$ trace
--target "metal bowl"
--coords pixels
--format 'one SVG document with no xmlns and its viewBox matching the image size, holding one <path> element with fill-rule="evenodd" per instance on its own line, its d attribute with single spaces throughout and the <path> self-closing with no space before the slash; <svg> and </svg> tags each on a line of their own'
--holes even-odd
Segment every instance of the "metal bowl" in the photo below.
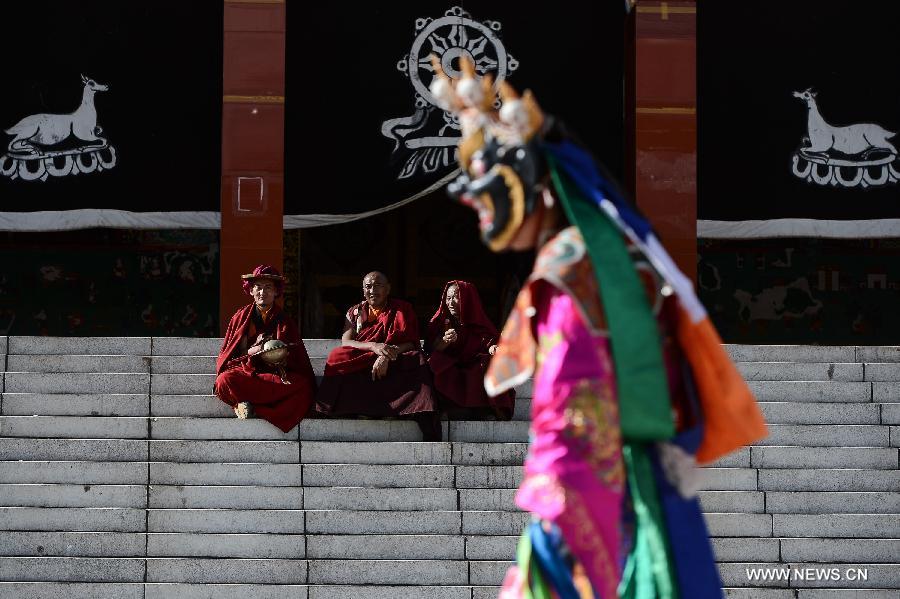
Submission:
<svg viewBox="0 0 900 599">
<path fill-rule="evenodd" d="M 279 340 L 269 340 L 264 346 L 264 350 L 255 355 L 260 359 L 269 364 L 276 365 L 281 363 L 287 358 L 289 351 L 289 347 L 283 342 Z"/>
</svg>

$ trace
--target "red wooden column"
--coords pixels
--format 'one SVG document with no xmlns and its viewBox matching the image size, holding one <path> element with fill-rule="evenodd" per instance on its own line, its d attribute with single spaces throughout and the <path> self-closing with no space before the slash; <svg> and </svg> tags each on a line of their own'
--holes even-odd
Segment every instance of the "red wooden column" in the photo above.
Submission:
<svg viewBox="0 0 900 599">
<path fill-rule="evenodd" d="M 225 0 L 224 17 L 221 219 L 220 292 L 220 323 L 223 331 L 229 317 L 250 299 L 241 292 L 239 277 L 261 263 L 271 264 L 282 270 L 284 147 L 285 7 L 284 0 Z"/>
<path fill-rule="evenodd" d="M 697 207 L 696 161 L 697 151 L 696 102 L 696 3 L 692 1 L 665 2 L 646 0 L 639 0 L 631 16 L 630 48 L 626 48 L 629 75 L 626 82 L 626 135 L 632 135 L 625 164 L 634 163 L 630 184 L 639 207 L 648 217 L 675 261 L 687 276 L 696 279 L 697 242 L 696 233 Z"/>
</svg>

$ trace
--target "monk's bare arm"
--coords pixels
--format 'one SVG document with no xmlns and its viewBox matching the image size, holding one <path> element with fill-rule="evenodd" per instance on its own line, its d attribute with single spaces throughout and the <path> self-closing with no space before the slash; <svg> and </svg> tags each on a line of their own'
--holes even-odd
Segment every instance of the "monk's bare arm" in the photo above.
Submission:
<svg viewBox="0 0 900 599">
<path fill-rule="evenodd" d="M 397 345 L 398 353 L 404 353 L 409 351 L 422 349 L 418 343 L 411 342 L 407 342 Z"/>
<path fill-rule="evenodd" d="M 356 332 L 351 323 L 346 320 L 344 332 L 342 336 L 342 346 L 354 348 L 375 353 L 376 355 L 383 356 L 394 359 L 399 352 L 395 347 L 381 343 L 356 341 Z"/>
<path fill-rule="evenodd" d="M 344 330 L 342 336 L 342 346 L 371 351 L 373 343 L 355 341 L 356 332 L 350 322 L 345 320 Z"/>
</svg>

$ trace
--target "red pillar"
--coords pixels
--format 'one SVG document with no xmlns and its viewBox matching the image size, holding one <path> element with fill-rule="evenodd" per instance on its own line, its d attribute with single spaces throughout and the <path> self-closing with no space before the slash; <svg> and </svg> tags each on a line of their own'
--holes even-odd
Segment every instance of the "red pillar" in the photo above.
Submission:
<svg viewBox="0 0 900 599">
<path fill-rule="evenodd" d="M 675 261 L 687 276 L 696 279 L 697 244 L 696 233 L 697 205 L 696 162 L 697 142 L 696 107 L 696 3 L 692 1 L 665 2 L 646 0 L 638 0 L 632 16 L 627 52 L 630 74 L 626 90 L 626 132 L 630 137 L 626 164 L 633 162 L 634 168 L 629 178 L 638 206 L 648 217 Z"/>
<path fill-rule="evenodd" d="M 241 292 L 239 274 L 250 272 L 256 264 L 267 263 L 283 270 L 282 241 L 284 157 L 285 4 L 283 0 L 225 0 L 224 15 L 221 218 L 220 289 L 220 322 L 222 330 L 234 311 L 250 299 Z"/>
</svg>

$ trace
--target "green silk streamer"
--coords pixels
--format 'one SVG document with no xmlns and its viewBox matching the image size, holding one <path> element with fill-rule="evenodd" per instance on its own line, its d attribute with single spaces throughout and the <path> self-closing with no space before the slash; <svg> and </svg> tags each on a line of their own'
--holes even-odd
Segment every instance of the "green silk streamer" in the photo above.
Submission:
<svg viewBox="0 0 900 599">
<path fill-rule="evenodd" d="M 548 152 L 547 157 L 552 178 L 567 219 L 581 231 L 596 278 L 607 323 L 615 369 L 621 430 L 624 439 L 643 441 L 670 439 L 675 431 L 658 326 L 648 301 L 646 293 L 620 231 L 599 207 L 586 199 L 580 190 L 558 167 L 555 159 Z"/>
<path fill-rule="evenodd" d="M 621 599 L 678 599 L 677 585 L 674 563 L 666 535 L 666 526 L 660 505 L 650 457 L 647 452 L 652 450 L 641 444 L 626 443 L 623 447 L 623 457 L 625 462 L 630 494 L 635 515 L 635 536 L 631 551 L 628 556 L 618 592 Z"/>
</svg>

